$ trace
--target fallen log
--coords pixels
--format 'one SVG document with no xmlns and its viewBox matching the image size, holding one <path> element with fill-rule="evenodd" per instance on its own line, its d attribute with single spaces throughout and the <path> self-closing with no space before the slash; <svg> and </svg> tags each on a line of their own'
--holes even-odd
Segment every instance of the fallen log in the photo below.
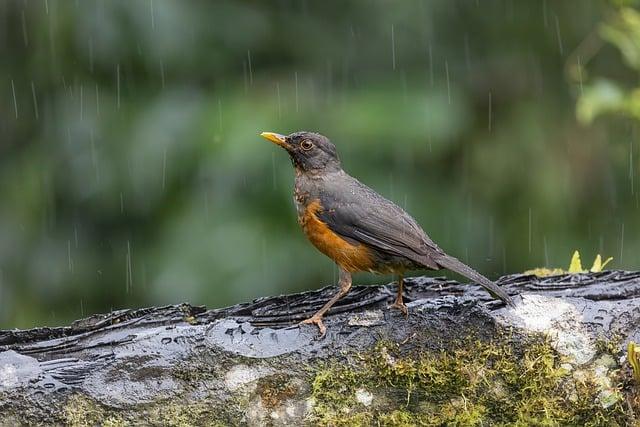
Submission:
<svg viewBox="0 0 640 427">
<path fill-rule="evenodd" d="M 311 292 L 263 298 L 226 308 L 209 310 L 190 304 L 116 311 L 79 320 L 66 327 L 0 331 L 0 425 L 39 424 L 99 425 L 371 425 L 465 425 L 496 424 L 623 425 L 635 422 L 638 405 L 632 373 L 626 360 L 626 343 L 640 340 L 640 272 L 610 271 L 539 278 L 528 275 L 505 276 L 497 282 L 512 295 L 520 295 L 514 309 L 492 300 L 481 288 L 441 278 L 418 277 L 406 280 L 405 301 L 409 301 L 409 318 L 387 307 L 393 300 L 396 286 L 357 286 L 326 316 L 327 335 L 319 339 L 316 327 L 296 325 L 326 302 L 336 288 L 330 287 Z"/>
</svg>

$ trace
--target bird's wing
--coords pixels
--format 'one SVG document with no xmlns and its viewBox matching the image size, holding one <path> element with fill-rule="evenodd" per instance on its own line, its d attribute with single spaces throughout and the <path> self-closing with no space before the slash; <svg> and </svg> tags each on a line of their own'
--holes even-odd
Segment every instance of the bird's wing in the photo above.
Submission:
<svg viewBox="0 0 640 427">
<path fill-rule="evenodd" d="M 336 181 L 337 187 L 327 186 L 327 192 L 320 202 L 323 208 L 319 215 L 320 219 L 326 223 L 331 230 L 348 240 L 368 245 L 379 251 L 396 256 L 401 256 L 431 269 L 447 268 L 475 281 L 496 297 L 513 307 L 514 303 L 506 292 L 491 281 L 465 264 L 443 252 L 426 234 L 413 218 L 402 209 L 353 178 L 346 176 L 340 181 Z"/>
<path fill-rule="evenodd" d="M 322 201 L 323 210 L 319 214 L 320 219 L 327 224 L 331 230 L 347 239 L 365 244 L 385 253 L 396 256 L 401 256 L 428 267 L 437 269 L 438 265 L 433 260 L 431 255 L 442 254 L 442 250 L 428 237 L 414 219 L 398 206 L 354 179 L 341 187 L 341 191 L 337 194 L 333 192 Z"/>
</svg>

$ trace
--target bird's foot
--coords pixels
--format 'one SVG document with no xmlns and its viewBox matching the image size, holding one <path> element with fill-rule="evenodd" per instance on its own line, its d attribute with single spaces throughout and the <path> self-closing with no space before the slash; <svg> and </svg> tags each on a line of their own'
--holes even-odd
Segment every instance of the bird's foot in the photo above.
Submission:
<svg viewBox="0 0 640 427">
<path fill-rule="evenodd" d="M 394 308 L 399 310 L 403 313 L 405 317 L 408 317 L 408 309 L 406 305 L 405 305 L 403 301 L 396 300 L 394 303 L 389 306 L 389 308 Z"/>
<path fill-rule="evenodd" d="M 326 328 L 322 320 L 322 316 L 315 315 L 311 317 L 300 322 L 299 325 L 306 324 L 315 324 L 318 328 L 320 332 L 320 338 L 322 338 L 326 333 Z"/>
</svg>

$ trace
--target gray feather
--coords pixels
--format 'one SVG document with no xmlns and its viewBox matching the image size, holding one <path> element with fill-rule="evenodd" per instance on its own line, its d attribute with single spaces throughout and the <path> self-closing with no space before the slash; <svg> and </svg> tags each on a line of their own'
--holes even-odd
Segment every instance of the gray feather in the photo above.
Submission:
<svg viewBox="0 0 640 427">
<path fill-rule="evenodd" d="M 454 257 L 444 254 L 437 258 L 436 257 L 436 262 L 441 266 L 464 276 L 478 283 L 484 288 L 493 296 L 500 299 L 509 306 L 514 307 L 515 305 L 510 296 L 502 289 L 484 276 Z"/>
</svg>

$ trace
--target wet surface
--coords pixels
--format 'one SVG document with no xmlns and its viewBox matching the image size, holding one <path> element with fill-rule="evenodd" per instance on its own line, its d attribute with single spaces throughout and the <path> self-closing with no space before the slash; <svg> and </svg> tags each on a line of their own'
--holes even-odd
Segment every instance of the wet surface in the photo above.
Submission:
<svg viewBox="0 0 640 427">
<path fill-rule="evenodd" d="M 512 295 L 523 294 L 522 301 L 549 304 L 540 308 L 531 304 L 520 314 L 530 316 L 524 320 L 517 315 L 519 309 L 508 310 L 499 302 L 494 301 L 478 286 L 466 285 L 440 278 L 419 277 L 407 279 L 405 297 L 411 314 L 407 319 L 397 311 L 386 309 L 395 296 L 395 285 L 377 286 L 357 286 L 330 311 L 326 319 L 327 335 L 320 339 L 314 325 L 298 327 L 297 323 L 319 309 L 336 290 L 332 287 L 305 293 L 264 298 L 230 307 L 211 310 L 186 304 L 133 310 L 123 310 L 79 320 L 67 327 L 0 331 L 0 407 L 3 395 L 18 393 L 28 399 L 15 405 L 26 404 L 33 399 L 47 401 L 76 391 L 115 408 L 150 402 L 158 399 L 202 393 L 200 378 L 184 380 L 184 375 L 197 375 L 209 378 L 223 378 L 230 363 L 238 357 L 278 364 L 284 360 L 290 365 L 347 351 L 372 347 L 382 337 L 423 348 L 436 347 L 446 340 L 473 331 L 477 335 L 491 336 L 497 327 L 510 326 L 535 329 L 540 316 L 557 300 L 573 322 L 578 322 L 582 336 L 588 341 L 600 336 L 616 335 L 638 339 L 638 321 L 640 317 L 640 272 L 609 271 L 600 273 L 565 275 L 543 278 L 521 275 L 506 276 L 498 282 Z M 582 344 L 568 339 L 561 344 L 570 347 Z M 222 389 L 207 389 L 206 393 L 229 393 Z M 559 310 L 558 319 L 566 320 L 565 312 Z M 544 296 L 543 300 L 532 300 L 538 295 Z M 275 369 L 266 365 L 259 369 Z"/>
</svg>

